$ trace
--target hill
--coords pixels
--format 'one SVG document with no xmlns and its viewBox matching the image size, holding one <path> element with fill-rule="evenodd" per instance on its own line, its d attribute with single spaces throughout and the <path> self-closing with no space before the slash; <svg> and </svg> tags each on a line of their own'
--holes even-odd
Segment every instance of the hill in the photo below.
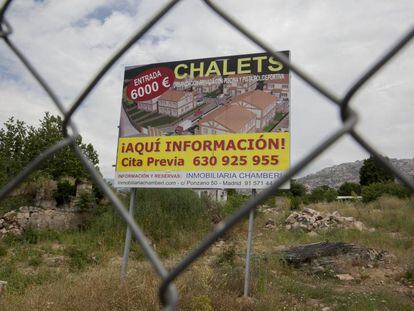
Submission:
<svg viewBox="0 0 414 311">
<path fill-rule="evenodd" d="M 359 171 L 363 163 L 362 159 L 354 162 L 349 162 L 325 168 L 317 172 L 297 179 L 298 182 L 303 184 L 310 190 L 323 185 L 327 185 L 331 187 L 338 188 L 342 183 L 347 182 L 352 182 L 359 183 Z M 410 159 L 391 159 L 392 164 L 405 173 L 410 176 L 414 176 L 414 158 Z"/>
</svg>

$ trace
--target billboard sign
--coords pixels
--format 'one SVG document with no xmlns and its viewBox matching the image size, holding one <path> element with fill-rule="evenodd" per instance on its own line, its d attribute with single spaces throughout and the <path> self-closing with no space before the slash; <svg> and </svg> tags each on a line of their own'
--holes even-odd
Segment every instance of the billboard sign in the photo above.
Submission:
<svg viewBox="0 0 414 311">
<path fill-rule="evenodd" d="M 252 54 L 190 60 L 126 67 L 125 69 L 115 179 L 115 187 L 164 188 L 201 188 L 205 189 L 224 188 L 264 189 L 283 175 L 290 165 L 290 78 L 289 69 L 267 53 Z M 289 51 L 283 51 L 285 55 L 289 57 Z"/>
</svg>

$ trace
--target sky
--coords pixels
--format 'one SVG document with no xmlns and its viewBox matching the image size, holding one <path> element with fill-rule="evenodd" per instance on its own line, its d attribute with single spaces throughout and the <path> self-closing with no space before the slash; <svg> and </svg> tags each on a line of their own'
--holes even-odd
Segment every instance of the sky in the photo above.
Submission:
<svg viewBox="0 0 414 311">
<path fill-rule="evenodd" d="M 407 32 L 414 26 L 414 0 L 311 0 L 264 0 L 254 1 L 229 0 L 218 2 L 222 8 L 276 50 L 291 50 L 291 61 L 338 96 L 343 96 L 355 81 Z M 66 0 L 24 1 L 14 0 L 5 16 L 14 29 L 10 38 L 31 61 L 61 99 L 65 106 L 69 107 L 103 64 L 132 34 L 149 20 L 168 1 L 102 0 Z M 188 59 L 261 52 L 262 50 L 222 20 L 201 1 L 187 0 L 180 3 L 124 55 L 100 82 L 73 117 L 84 140 L 93 144 L 100 157 L 100 170 L 106 178 L 113 178 L 121 104 L 124 66 L 128 66 Z M 392 158 L 414 158 L 414 102 L 414 45 L 412 41 L 353 98 L 351 104 L 360 117 L 357 129 L 383 154 Z M 293 74 L 291 81 L 291 102 L 292 164 L 296 163 L 341 125 L 338 108 Z M 0 127 L 11 116 L 36 126 L 46 111 L 58 113 L 50 99 L 4 43 L 0 39 Z M 351 139 L 345 137 L 324 153 L 305 170 L 299 176 L 333 165 L 367 158 L 368 154 Z"/>
</svg>

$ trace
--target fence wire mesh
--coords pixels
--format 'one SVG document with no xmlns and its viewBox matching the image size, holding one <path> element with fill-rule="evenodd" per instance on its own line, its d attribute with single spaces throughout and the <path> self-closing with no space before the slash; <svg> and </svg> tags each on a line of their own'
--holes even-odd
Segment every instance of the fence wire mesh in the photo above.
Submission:
<svg viewBox="0 0 414 311">
<path fill-rule="evenodd" d="M 349 103 L 358 91 L 414 37 L 414 27 L 393 44 L 376 62 L 373 66 L 363 71 L 359 79 L 351 85 L 345 96 L 339 98 L 299 67 L 290 62 L 288 58 L 260 40 L 258 36 L 243 25 L 234 19 L 217 5 L 207 0 L 203 1 L 211 10 L 259 47 L 272 55 L 286 66 L 296 75 L 321 95 L 338 107 L 342 120 L 342 126 L 321 143 L 295 165 L 291 167 L 283 177 L 239 208 L 236 212 L 215 226 L 214 230 L 207 235 L 191 252 L 169 271 L 165 267 L 157 254 L 140 228 L 94 166 L 82 152 L 75 142 L 79 134 L 76 127 L 72 121 L 73 114 L 82 104 L 97 84 L 108 71 L 127 50 L 140 39 L 168 13 L 172 10 L 179 0 L 169 2 L 142 27 L 136 31 L 124 45 L 106 62 L 80 94 L 67 111 L 58 97 L 25 55 L 12 41 L 13 28 L 6 18 L 8 9 L 13 0 L 5 0 L 0 9 L 0 37 L 45 91 L 64 118 L 64 124 L 63 131 L 64 139 L 42 152 L 0 190 L 0 201 L 9 194 L 23 181 L 44 162 L 62 148 L 70 146 L 73 151 L 83 164 L 96 184 L 100 187 L 120 216 L 127 225 L 161 280 L 161 285 L 159 291 L 159 298 L 166 310 L 176 310 L 178 299 L 178 293 L 173 281 L 214 243 L 236 224 L 248 216 L 249 212 L 265 201 L 270 196 L 284 183 L 289 180 L 302 170 L 329 147 L 344 136 L 349 135 L 358 144 L 380 162 L 382 166 L 408 187 L 414 194 L 414 184 L 409 178 L 396 168 L 371 145 L 355 128 L 358 121 L 358 115 L 350 108 Z"/>
</svg>

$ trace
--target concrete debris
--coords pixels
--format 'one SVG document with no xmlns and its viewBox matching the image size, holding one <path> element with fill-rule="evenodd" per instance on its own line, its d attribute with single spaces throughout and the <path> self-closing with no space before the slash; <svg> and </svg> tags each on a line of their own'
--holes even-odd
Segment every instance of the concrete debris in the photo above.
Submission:
<svg viewBox="0 0 414 311">
<path fill-rule="evenodd" d="M 285 222 L 285 227 L 287 230 L 298 229 L 303 229 L 309 232 L 322 229 L 338 228 L 355 229 L 362 231 L 367 229 L 363 223 L 354 219 L 353 217 L 347 217 L 340 215 L 338 211 L 334 211 L 333 213 L 327 213 L 319 212 L 310 208 L 306 208 L 301 212 L 294 212 L 288 216 Z"/>
<path fill-rule="evenodd" d="M 350 281 L 354 280 L 354 277 L 349 274 L 336 274 L 335 277 L 342 281 Z"/>
</svg>

